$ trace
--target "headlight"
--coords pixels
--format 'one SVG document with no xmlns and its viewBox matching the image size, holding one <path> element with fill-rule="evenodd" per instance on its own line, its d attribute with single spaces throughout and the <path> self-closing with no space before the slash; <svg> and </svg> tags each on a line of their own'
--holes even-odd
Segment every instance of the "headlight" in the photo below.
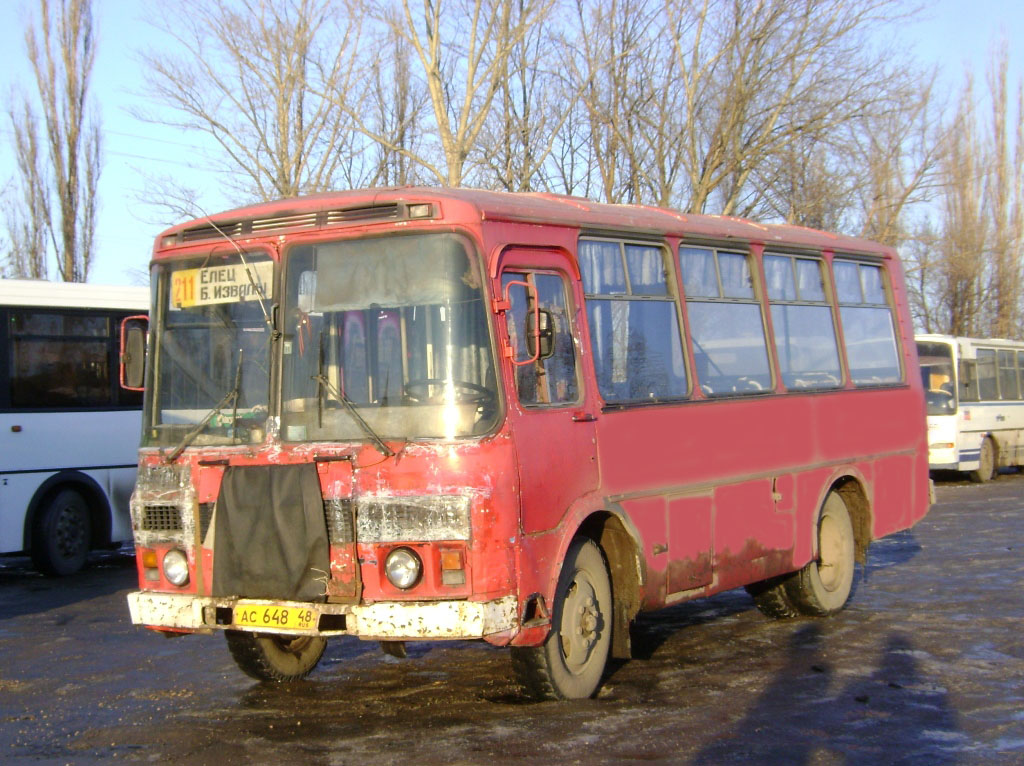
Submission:
<svg viewBox="0 0 1024 766">
<path fill-rule="evenodd" d="M 422 571 L 422 564 L 416 553 L 407 548 L 396 548 L 389 553 L 385 561 L 385 573 L 390 583 L 400 589 L 406 590 L 412 587 L 419 581 Z"/>
<path fill-rule="evenodd" d="M 187 557 L 180 549 L 171 549 L 163 556 L 163 568 L 164 574 L 167 580 L 176 586 L 183 586 L 189 582 L 189 573 Z"/>
</svg>

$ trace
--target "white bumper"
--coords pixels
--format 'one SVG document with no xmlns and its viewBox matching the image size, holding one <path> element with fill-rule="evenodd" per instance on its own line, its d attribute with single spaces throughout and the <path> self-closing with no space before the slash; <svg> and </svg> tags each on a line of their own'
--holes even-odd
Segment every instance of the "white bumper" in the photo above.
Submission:
<svg viewBox="0 0 1024 766">
<path fill-rule="evenodd" d="M 518 628 L 516 599 L 513 595 L 487 602 L 457 601 L 414 602 L 382 602 L 360 605 L 243 600 L 138 591 L 127 596 L 133 624 L 176 630 L 209 632 L 216 629 L 248 630 L 253 632 L 322 635 L 353 635 L 362 639 L 403 640 L 480 638 Z M 234 608 L 242 606 L 271 605 L 287 609 L 314 610 L 318 616 L 309 630 L 282 630 L 268 626 L 257 629 L 235 625 L 233 620 Z"/>
</svg>

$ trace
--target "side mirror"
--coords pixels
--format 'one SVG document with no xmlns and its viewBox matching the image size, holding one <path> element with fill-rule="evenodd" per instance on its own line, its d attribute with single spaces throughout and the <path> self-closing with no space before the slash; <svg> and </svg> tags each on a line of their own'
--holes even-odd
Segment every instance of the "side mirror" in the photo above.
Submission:
<svg viewBox="0 0 1024 766">
<path fill-rule="evenodd" d="M 551 312 L 546 309 L 539 309 L 535 314 L 527 314 L 527 336 L 535 338 L 536 348 L 536 358 L 545 359 L 554 356 L 554 321 Z"/>
<path fill-rule="evenodd" d="M 144 377 L 146 358 L 146 340 L 148 332 L 148 317 L 144 315 L 126 317 L 121 324 L 120 355 L 120 384 L 125 390 L 140 391 L 144 389 Z"/>
</svg>

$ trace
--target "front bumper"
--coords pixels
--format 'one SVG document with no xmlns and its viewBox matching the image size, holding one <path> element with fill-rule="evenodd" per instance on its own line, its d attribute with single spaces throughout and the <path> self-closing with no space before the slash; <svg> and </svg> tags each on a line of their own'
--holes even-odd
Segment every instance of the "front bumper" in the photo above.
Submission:
<svg viewBox="0 0 1024 766">
<path fill-rule="evenodd" d="M 516 596 L 508 596 L 492 601 L 379 602 L 370 604 L 333 604 L 204 597 L 190 595 L 137 591 L 127 596 L 133 624 L 174 631 L 209 632 L 219 629 L 243 630 L 252 632 L 332 636 L 348 635 L 377 640 L 475 639 L 518 629 Z M 251 627 L 236 624 L 235 611 L 238 607 L 266 606 L 315 612 L 309 628 L 282 629 L 272 626 Z"/>
</svg>

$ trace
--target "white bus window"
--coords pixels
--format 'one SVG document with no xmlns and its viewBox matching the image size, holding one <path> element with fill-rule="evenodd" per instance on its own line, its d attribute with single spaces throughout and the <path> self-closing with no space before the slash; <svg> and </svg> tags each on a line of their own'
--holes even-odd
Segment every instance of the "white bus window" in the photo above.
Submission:
<svg viewBox="0 0 1024 766">
<path fill-rule="evenodd" d="M 999 385 L 1002 400 L 1019 400 L 1021 397 L 1018 383 L 1015 353 L 1010 350 L 999 350 L 997 355 L 999 371 Z"/>
<path fill-rule="evenodd" d="M 978 382 L 978 395 L 981 401 L 990 401 L 999 399 L 998 380 L 995 350 L 989 349 L 979 349 L 976 354 Z"/>
<path fill-rule="evenodd" d="M 114 404 L 114 392 L 111 385 L 110 342 L 109 317 L 44 312 L 11 310 L 11 403 L 13 407 L 36 408 L 110 406 Z"/>
</svg>

